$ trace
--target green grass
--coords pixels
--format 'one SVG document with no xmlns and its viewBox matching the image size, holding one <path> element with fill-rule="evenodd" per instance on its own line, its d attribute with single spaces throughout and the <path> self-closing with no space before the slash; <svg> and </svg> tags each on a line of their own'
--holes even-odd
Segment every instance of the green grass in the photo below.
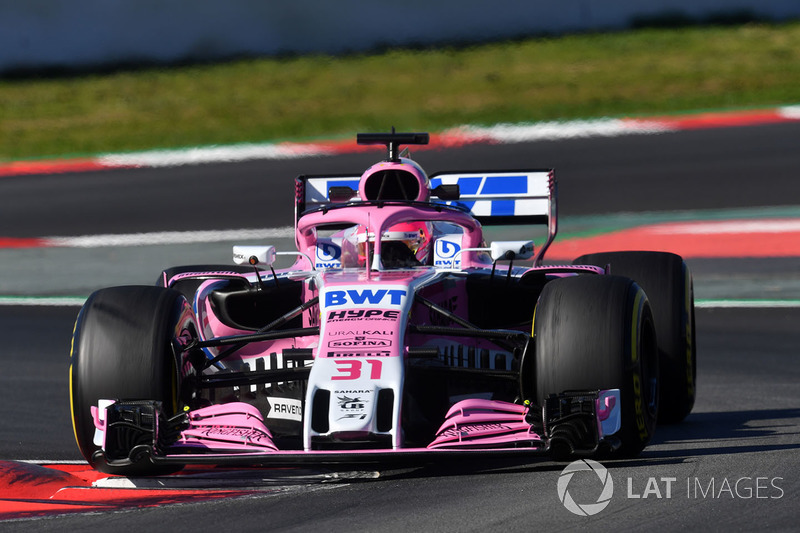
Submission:
<svg viewBox="0 0 800 533">
<path fill-rule="evenodd" d="M 0 159 L 8 160 L 199 145 L 348 136 L 358 131 L 387 130 L 393 125 L 401 130 L 436 131 L 460 124 L 485 124 L 670 113 L 690 110 L 756 107 L 800 102 L 800 22 L 780 25 L 753 24 L 734 27 L 693 27 L 531 39 L 471 47 L 424 50 L 395 50 L 378 54 L 337 57 L 321 56 L 243 60 L 220 64 L 132 70 L 70 77 L 0 79 Z"/>
</svg>

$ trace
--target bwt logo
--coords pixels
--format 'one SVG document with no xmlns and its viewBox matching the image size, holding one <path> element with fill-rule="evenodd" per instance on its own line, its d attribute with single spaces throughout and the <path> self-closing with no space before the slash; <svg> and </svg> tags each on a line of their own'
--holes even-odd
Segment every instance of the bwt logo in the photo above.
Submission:
<svg viewBox="0 0 800 533">
<path fill-rule="evenodd" d="M 437 258 L 446 259 L 454 258 L 455 256 L 461 249 L 460 245 L 456 244 L 456 243 L 444 240 L 437 240 L 435 244 L 435 253 Z"/>
<path fill-rule="evenodd" d="M 328 313 L 328 321 L 351 320 L 357 321 L 361 319 L 388 320 L 395 321 L 399 318 L 400 310 L 357 309 L 353 310 L 332 311 Z"/>
<path fill-rule="evenodd" d="M 461 246 L 457 243 L 441 239 L 436 241 L 435 246 L 435 253 L 434 266 L 441 267 L 447 267 L 451 268 L 459 266 L 460 262 L 460 257 Z"/>
<path fill-rule="evenodd" d="M 379 290 L 367 289 L 360 290 L 354 289 L 347 290 L 334 290 L 326 292 L 325 297 L 325 307 L 341 306 L 350 304 L 359 305 L 371 304 L 374 305 L 385 304 L 385 300 L 388 300 L 388 305 L 396 306 L 400 306 L 407 293 L 405 289 L 377 289 Z"/>
<path fill-rule="evenodd" d="M 341 248 L 335 244 L 323 242 L 318 242 L 316 248 L 316 267 L 321 268 L 336 267 L 340 267 Z"/>
<path fill-rule="evenodd" d="M 316 256 L 318 260 L 323 261 L 335 261 L 339 259 L 341 255 L 341 251 L 340 247 L 332 243 L 318 242 L 316 248 Z"/>
</svg>

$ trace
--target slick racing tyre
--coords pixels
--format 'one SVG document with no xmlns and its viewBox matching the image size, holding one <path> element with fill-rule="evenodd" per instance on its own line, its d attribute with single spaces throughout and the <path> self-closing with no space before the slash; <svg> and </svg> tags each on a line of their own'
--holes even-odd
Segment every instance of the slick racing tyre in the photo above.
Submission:
<svg viewBox="0 0 800 533">
<path fill-rule="evenodd" d="M 694 302 L 692 276 L 688 267 L 679 255 L 660 252 L 610 252 L 585 255 L 575 260 L 575 264 L 605 266 L 610 264 L 610 274 L 633 278 L 642 288 L 648 296 L 655 321 L 660 363 L 660 390 L 659 423 L 674 423 L 682 421 L 692 410 L 695 400 L 696 374 L 696 354 L 694 324 Z"/>
<path fill-rule="evenodd" d="M 642 289 L 631 279 L 617 276 L 580 275 L 551 281 L 545 285 L 537 303 L 533 327 L 535 343 L 535 386 L 537 402 L 541 405 L 550 394 L 558 394 L 566 391 L 619 389 L 621 398 L 621 428 L 615 435 L 620 443 L 615 455 L 631 457 L 637 455 L 649 442 L 655 429 L 658 406 L 657 388 L 658 378 L 658 360 L 652 316 L 647 298 Z"/>
<path fill-rule="evenodd" d="M 70 389 L 73 426 L 78 446 L 84 457 L 95 468 L 109 473 L 125 475 L 151 475 L 165 472 L 148 461 L 143 461 L 121 466 L 110 466 L 95 456 L 100 447 L 93 442 L 95 428 L 90 409 L 102 399 L 139 400 L 160 401 L 166 418 L 176 414 L 181 406 L 181 370 L 179 340 L 195 334 L 196 329 L 192 312 L 185 298 L 177 291 L 158 287 L 140 286 L 124 286 L 98 290 L 89 297 L 77 317 L 72 342 L 70 373 Z"/>
</svg>

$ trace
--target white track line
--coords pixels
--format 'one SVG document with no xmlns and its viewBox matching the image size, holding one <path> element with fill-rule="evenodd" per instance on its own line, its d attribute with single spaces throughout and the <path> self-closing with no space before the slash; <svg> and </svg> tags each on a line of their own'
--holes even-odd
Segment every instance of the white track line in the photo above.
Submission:
<svg viewBox="0 0 800 533">
<path fill-rule="evenodd" d="M 0 306 L 19 306 L 26 307 L 35 306 L 46 307 L 57 307 L 82 306 L 85 302 L 87 297 L 77 296 L 0 296 Z"/>
<path fill-rule="evenodd" d="M 610 137 L 635 134 L 653 134 L 666 132 L 674 129 L 666 125 L 658 122 L 645 120 L 639 121 L 615 119 L 598 119 L 596 120 L 534 123 L 530 124 L 498 124 L 490 127 L 464 126 L 450 131 L 469 137 L 490 139 L 495 142 L 506 143 L 514 143 L 544 140 L 554 140 L 596 137 Z"/>
<path fill-rule="evenodd" d="M 175 244 L 208 243 L 213 242 L 236 241 L 277 238 L 294 238 L 294 228 L 289 226 L 274 228 L 201 231 L 177 232 L 179 231 L 127 234 L 92 235 L 69 237 L 44 237 L 45 246 L 58 247 L 90 248 L 116 246 L 137 246 Z"/>
<path fill-rule="evenodd" d="M 702 235 L 721 234 L 770 233 L 791 233 L 800 232 L 800 219 L 794 219 L 732 220 L 692 222 L 669 222 L 655 225 L 648 229 L 651 233 L 677 235 L 686 235 L 693 234 Z"/>
<path fill-rule="evenodd" d="M 791 106 L 784 106 L 777 109 L 777 112 L 779 115 L 788 119 L 796 120 L 800 120 L 800 105 L 793 105 Z"/>
<path fill-rule="evenodd" d="M 252 160 L 273 160 L 296 159 L 329 155 L 331 150 L 321 145 L 309 144 L 279 144 L 265 143 L 263 144 L 244 144 L 225 146 L 195 147 L 186 149 L 168 150 L 156 150 L 126 154 L 109 154 L 98 157 L 98 163 L 109 166 L 164 167 L 199 164 L 238 162 Z"/>
<path fill-rule="evenodd" d="M 747 110 L 703 113 L 690 113 L 666 117 L 640 118 L 605 118 L 527 123 L 503 123 L 490 126 L 465 125 L 452 128 L 438 134 L 438 141 L 443 146 L 470 143 L 510 143 L 581 138 L 663 133 L 681 130 L 680 120 L 702 119 L 706 127 L 724 127 L 739 115 L 745 120 L 751 114 Z M 298 159 L 355 152 L 357 147 L 334 139 L 321 139 L 308 142 L 288 142 L 246 143 L 190 147 L 179 149 L 152 150 L 141 152 L 99 154 L 90 158 L 99 168 L 138 167 L 167 167 L 198 164 L 266 160 Z M 760 110 L 761 120 L 764 123 L 800 120 L 800 105 L 790 105 Z M 0 175 L 12 175 L 25 172 L 18 169 L 15 173 L 13 168 L 18 162 L 0 165 Z M 69 161 L 55 161 L 53 172 L 69 172 Z M 38 173 L 47 172 L 46 165 L 37 165 Z M 12 169 L 3 174 L 3 167 Z"/>
<path fill-rule="evenodd" d="M 125 154 L 105 154 L 97 158 L 98 163 L 109 166 L 166 167 L 197 164 L 257 160 L 295 159 L 330 155 L 337 152 L 325 141 L 307 143 L 249 143 L 221 146 L 195 147 L 171 150 L 155 150 Z M 491 127 L 461 126 L 443 132 L 441 136 L 446 145 L 448 137 L 458 141 L 467 139 L 474 141 L 479 140 L 506 143 L 593 137 L 605 137 L 635 134 L 650 134 L 671 131 L 672 127 L 655 121 L 641 120 L 604 119 L 592 120 L 558 121 L 524 124 L 499 124 Z"/>
<path fill-rule="evenodd" d="M 716 309 L 723 308 L 740 308 L 744 309 L 753 308 L 800 308 L 800 300 L 758 300 L 736 299 L 709 299 L 707 300 L 698 300 L 694 303 L 696 308 Z"/>
</svg>

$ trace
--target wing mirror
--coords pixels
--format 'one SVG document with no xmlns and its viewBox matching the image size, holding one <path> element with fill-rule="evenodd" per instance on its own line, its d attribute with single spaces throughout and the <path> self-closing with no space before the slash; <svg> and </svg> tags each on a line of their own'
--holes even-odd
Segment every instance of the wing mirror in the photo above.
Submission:
<svg viewBox="0 0 800 533">
<path fill-rule="evenodd" d="M 238 245 L 233 247 L 233 262 L 238 265 L 246 264 L 253 265 L 263 264 L 271 266 L 275 263 L 276 257 L 276 251 L 274 246 L 244 246 Z"/>
<path fill-rule="evenodd" d="M 431 190 L 431 196 L 435 196 L 442 200 L 449 201 L 454 201 L 460 199 L 460 186 L 457 184 L 441 184 Z"/>
<path fill-rule="evenodd" d="M 351 188 L 347 186 L 331 186 L 328 191 L 328 196 L 330 201 L 336 203 L 341 203 L 350 201 L 354 197 L 358 197 L 358 191 Z"/>
<path fill-rule="evenodd" d="M 491 243 L 489 251 L 493 261 L 502 260 L 523 260 L 532 259 L 534 255 L 534 241 L 497 241 Z"/>
</svg>

